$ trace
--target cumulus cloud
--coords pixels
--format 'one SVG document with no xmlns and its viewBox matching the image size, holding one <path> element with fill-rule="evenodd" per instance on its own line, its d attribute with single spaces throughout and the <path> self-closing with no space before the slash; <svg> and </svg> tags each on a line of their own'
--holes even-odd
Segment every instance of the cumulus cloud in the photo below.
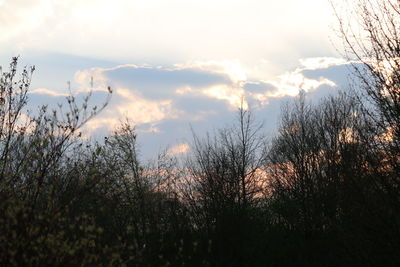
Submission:
<svg viewBox="0 0 400 267">
<path fill-rule="evenodd" d="M 297 96 L 300 91 L 312 92 L 323 86 L 335 87 L 336 83 L 325 76 L 311 77 L 307 74 L 347 64 L 343 59 L 333 58 L 309 58 L 300 60 L 300 67 L 291 72 L 287 72 L 272 80 L 247 80 L 246 70 L 236 61 L 213 61 L 178 64 L 168 67 L 130 64 L 120 65 L 110 68 L 94 68 L 77 71 L 74 78 L 81 92 L 87 90 L 87 84 L 92 83 L 92 90 L 104 91 L 109 84 L 113 89 L 114 94 L 112 102 L 102 116 L 90 122 L 89 126 L 92 130 L 103 127 L 112 127 L 119 121 L 115 118 L 126 117 L 138 124 L 152 124 L 157 131 L 153 132 L 160 132 L 156 124 L 166 120 L 203 120 L 210 116 L 224 112 L 229 112 L 241 106 L 247 108 L 250 102 L 257 101 L 261 107 L 269 104 L 272 99 Z M 223 102 L 225 108 L 221 108 L 218 102 Z"/>
<path fill-rule="evenodd" d="M 125 118 L 137 126 L 137 130 L 146 144 L 146 149 L 151 146 L 156 153 L 160 149 L 153 140 L 154 136 L 163 140 L 164 145 L 180 142 L 178 139 L 190 137 L 190 124 L 197 132 L 216 127 L 233 118 L 232 112 L 240 106 L 256 108 L 257 112 L 268 115 L 269 122 L 273 124 L 279 113 L 281 100 L 296 96 L 301 89 L 312 94 L 319 92 L 322 87 L 327 93 L 343 82 L 341 78 L 347 69 L 347 63 L 340 59 L 328 58 L 301 59 L 299 67 L 290 72 L 285 73 L 273 79 L 249 79 L 253 76 L 238 61 L 208 62 L 199 62 L 166 66 L 138 65 L 128 64 L 105 68 L 89 68 L 76 71 L 73 84 L 77 86 L 73 91 L 77 94 L 77 98 L 81 98 L 91 90 L 93 91 L 91 101 L 94 105 L 101 105 L 106 99 L 107 87 L 111 86 L 113 93 L 111 100 L 105 110 L 87 123 L 85 132 L 87 136 L 97 132 L 105 133 L 110 131 Z M 65 94 L 45 88 L 39 87 L 31 92 L 30 98 L 35 104 L 46 99 L 52 102 L 65 102 Z M 178 148 L 171 148 L 171 153 L 179 153 L 176 151 L 185 151 L 186 145 Z"/>
<path fill-rule="evenodd" d="M 337 83 L 332 78 L 338 78 L 333 75 L 327 75 L 317 74 L 323 71 L 340 67 L 339 70 L 343 73 L 343 66 L 345 67 L 351 63 L 341 58 L 321 57 L 315 58 L 307 58 L 299 60 L 302 67 L 297 67 L 294 71 L 285 73 L 272 80 L 249 81 L 243 87 L 247 89 L 248 96 L 260 102 L 261 105 L 267 105 L 271 99 L 276 98 L 288 97 L 293 97 L 299 94 L 299 91 L 312 92 L 323 86 L 336 87 Z M 341 79 L 346 76 L 341 74 Z"/>
<path fill-rule="evenodd" d="M 158 122 L 167 119 L 174 119 L 180 113 L 172 107 L 172 100 L 165 100 L 157 101 L 143 98 L 126 88 L 118 88 L 114 93 L 112 101 L 104 112 L 100 116 L 95 118 L 88 122 L 87 129 L 92 132 L 100 128 L 108 128 L 109 130 L 115 128 L 120 122 L 121 118 L 126 118 L 136 125 Z M 156 131 L 153 127 L 153 131 Z"/>
<path fill-rule="evenodd" d="M 294 72 L 288 73 L 282 75 L 278 77 L 277 81 L 271 81 L 267 82 L 277 89 L 271 91 L 267 91 L 264 95 L 268 98 L 273 98 L 277 97 L 277 98 L 285 96 L 294 96 L 298 95 L 301 90 L 308 92 L 315 90 L 323 85 L 327 85 L 333 87 L 337 85 L 334 82 L 326 78 L 322 77 L 316 79 L 312 79 L 305 77 L 299 70 Z"/>
<path fill-rule="evenodd" d="M 130 118 L 137 123 L 149 123 L 168 119 L 181 118 L 189 114 L 197 118 L 213 109 L 214 102 L 208 101 L 209 106 L 202 106 L 207 99 L 213 99 L 225 102 L 228 107 L 238 107 L 240 104 L 240 100 L 244 93 L 243 88 L 237 86 L 237 81 L 233 80 L 228 72 L 223 71 L 222 67 L 217 68 L 216 63 L 208 70 L 204 66 L 196 65 L 178 65 L 171 67 L 154 67 L 146 65 L 141 66 L 130 64 L 116 66 L 112 68 L 93 68 L 85 70 L 77 71 L 75 75 L 75 81 L 78 85 L 78 91 L 83 91 L 87 90 L 87 84 L 92 83 L 93 87 L 92 90 L 104 90 L 109 86 L 113 89 L 114 94 L 111 106 L 108 110 L 113 110 L 112 115 L 124 115 L 130 117 L 132 113 L 135 118 Z M 195 105 L 187 112 L 176 107 L 180 107 L 183 101 L 190 101 L 190 98 L 197 98 L 199 105 Z M 103 124 L 107 124 L 102 117 Z M 140 112 L 139 116 L 136 112 Z M 112 125 L 111 121 L 108 125 Z"/>
<path fill-rule="evenodd" d="M 247 110 L 248 106 L 247 102 L 244 96 L 244 92 L 243 88 L 239 87 L 231 87 L 224 85 L 215 85 L 217 86 L 210 87 L 203 90 L 203 92 L 206 96 L 220 100 L 224 100 L 228 102 L 231 107 L 242 107 Z"/>
<path fill-rule="evenodd" d="M 144 94 L 150 97 L 159 98 L 170 94 L 171 91 L 176 91 L 177 88 L 181 88 L 188 87 L 196 89 L 202 88 L 219 83 L 228 84 L 232 82 L 228 76 L 211 70 L 204 70 L 200 68 L 190 67 L 163 67 L 159 66 L 155 67 L 147 65 L 124 64 L 109 68 L 93 68 L 77 72 L 74 79 L 80 84 L 87 84 L 93 76 L 97 85 L 103 86 L 108 83 L 117 86 L 125 86 L 141 88 Z"/>
</svg>

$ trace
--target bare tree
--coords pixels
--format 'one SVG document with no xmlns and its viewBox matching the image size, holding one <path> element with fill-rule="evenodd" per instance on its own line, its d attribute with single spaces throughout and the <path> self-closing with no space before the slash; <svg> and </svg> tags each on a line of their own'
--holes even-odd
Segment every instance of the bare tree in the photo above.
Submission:
<svg viewBox="0 0 400 267">
<path fill-rule="evenodd" d="M 399 175 L 400 163 L 400 125 L 400 29 L 400 2 L 397 0 L 358 0 L 347 2 L 346 8 L 347 12 L 340 10 L 338 4 L 331 2 L 339 22 L 339 32 L 344 44 L 344 56 L 355 63 L 353 64 L 356 75 L 362 83 L 363 90 L 371 101 L 373 105 L 373 109 L 365 110 L 371 113 L 371 116 L 378 128 L 377 135 L 385 136 L 380 144 L 382 150 L 387 152 L 386 160 L 389 160 L 397 175 Z"/>
<path fill-rule="evenodd" d="M 365 120 L 360 112 L 362 107 L 356 98 L 340 93 L 339 95 L 326 98 L 318 105 L 313 105 L 305 100 L 305 95 L 301 95 L 294 105 L 287 106 L 283 111 L 279 133 L 273 140 L 269 154 L 269 163 L 266 167 L 270 177 L 271 197 L 271 207 L 275 223 L 290 233 L 295 233 L 301 236 L 299 253 L 303 255 L 307 264 L 313 264 L 324 261 L 315 249 L 315 242 L 321 239 L 331 240 L 322 244 L 325 250 L 339 252 L 331 247 L 331 242 L 343 242 L 342 248 L 348 248 L 346 242 L 342 241 L 343 222 L 350 218 L 356 219 L 359 215 L 354 211 L 364 202 L 362 198 L 368 195 L 368 186 L 369 180 L 366 176 L 370 170 L 366 164 L 369 157 L 368 147 L 361 135 L 366 136 L 368 129 Z"/>
<path fill-rule="evenodd" d="M 226 201 L 245 209 L 249 205 L 254 204 L 258 196 L 262 193 L 263 185 L 262 175 L 260 175 L 261 167 L 264 163 L 265 147 L 265 137 L 261 134 L 262 125 L 255 123 L 253 116 L 250 111 L 240 108 L 238 112 L 237 124 L 232 128 L 219 129 L 215 137 L 208 136 L 203 140 L 194 135 L 193 152 L 192 156 L 188 161 L 189 174 L 196 187 L 196 198 L 216 198 L 211 201 L 216 204 L 220 204 Z"/>
<path fill-rule="evenodd" d="M 195 135 L 192 147 L 192 154 L 186 163 L 188 186 L 185 197 L 190 206 L 196 227 L 205 231 L 214 242 L 217 264 L 240 264 L 238 257 L 243 254 L 239 240 L 249 228 L 252 208 L 257 207 L 261 199 L 265 184 L 265 176 L 262 172 L 265 156 L 265 138 L 262 132 L 262 125 L 255 122 L 254 118 L 250 111 L 240 107 L 236 123 L 233 127 L 218 130 L 215 136 L 207 135 L 206 139 L 201 139 Z"/>
</svg>

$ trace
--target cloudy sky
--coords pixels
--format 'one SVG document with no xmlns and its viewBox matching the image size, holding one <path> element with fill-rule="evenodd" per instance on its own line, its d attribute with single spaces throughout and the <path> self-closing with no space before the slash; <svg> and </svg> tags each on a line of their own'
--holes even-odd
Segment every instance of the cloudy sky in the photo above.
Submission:
<svg viewBox="0 0 400 267">
<path fill-rule="evenodd" d="M 48 103 L 63 102 L 68 88 L 67 81 L 71 82 L 71 88 L 79 97 L 91 88 L 91 77 L 93 77 L 93 103 L 100 103 L 106 98 L 104 89 L 111 85 L 114 92 L 108 107 L 98 116 L 87 124 L 86 131 L 94 136 L 106 133 L 126 117 L 137 126 L 143 155 L 147 157 L 168 146 L 171 153 L 183 153 L 188 150 L 191 137 L 191 128 L 201 133 L 231 123 L 242 98 L 245 105 L 255 111 L 257 118 L 265 123 L 267 132 L 276 129 L 281 104 L 297 95 L 300 89 L 307 91 L 310 98 L 317 98 L 345 87 L 348 72 L 347 63 L 337 54 L 338 42 L 333 29 L 336 22 L 328 0 L 114 0 L 0 0 L 0 63 L 5 69 L 12 56 L 20 55 L 21 65 L 36 65 L 30 96 L 32 106 Z"/>
</svg>

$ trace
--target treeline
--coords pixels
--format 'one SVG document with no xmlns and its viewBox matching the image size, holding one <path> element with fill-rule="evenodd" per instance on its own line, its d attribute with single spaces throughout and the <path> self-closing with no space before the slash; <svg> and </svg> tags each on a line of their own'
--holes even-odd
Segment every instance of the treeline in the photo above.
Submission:
<svg viewBox="0 0 400 267">
<path fill-rule="evenodd" d="M 267 139 L 261 125 L 257 124 L 250 111 L 239 108 L 234 126 L 220 129 L 212 135 L 201 137 L 194 135 L 190 155 L 182 161 L 163 153 L 151 164 L 141 165 L 138 155 L 135 130 L 128 124 L 124 124 L 101 143 L 88 142 L 80 137 L 80 130 L 84 123 L 98 113 L 96 109 L 88 110 L 87 98 L 80 107 L 72 96 L 67 99 L 67 111 L 49 111 L 43 106 L 38 115 L 30 117 L 24 113 L 32 70 L 24 69 L 21 79 L 16 80 L 17 59 L 14 58 L 9 72 L 3 72 L 1 77 L 0 168 L 0 265 L 5 266 L 68 266 L 72 265 L 179 266 L 322 266 L 373 265 L 396 266 L 400 264 L 400 178 L 399 171 L 400 155 L 398 123 L 400 108 L 394 100 L 391 107 L 377 105 L 366 109 L 364 101 L 357 96 L 342 93 L 329 97 L 314 106 L 307 101 L 305 94 L 283 107 L 278 133 L 274 138 Z"/>
<path fill-rule="evenodd" d="M 394 1 L 374 1 L 381 4 L 370 9 L 369 1 L 360 0 L 366 9 L 360 9 L 369 43 L 352 42 L 357 35 L 348 35 L 344 24 L 340 24 L 344 40 L 357 60 L 355 75 L 360 81 L 354 93 L 338 93 L 312 105 L 304 92 L 293 102 L 283 106 L 277 135 L 268 138 L 249 110 L 240 109 L 232 127 L 222 128 L 204 137 L 194 134 L 189 155 L 183 161 L 163 152 L 151 164 L 142 164 L 138 155 L 137 137 L 133 127 L 125 122 L 102 142 L 85 141 L 80 135 L 83 125 L 105 107 L 89 108 L 89 96 L 80 105 L 73 96 L 67 98 L 65 106 L 51 111 L 44 105 L 36 115 L 25 112 L 33 68 L 25 68 L 20 76 L 17 72 L 17 58 L 13 59 L 8 72 L 1 72 L 0 79 L 0 266 L 287 266 L 400 266 L 400 39 L 397 32 L 399 8 Z"/>
</svg>

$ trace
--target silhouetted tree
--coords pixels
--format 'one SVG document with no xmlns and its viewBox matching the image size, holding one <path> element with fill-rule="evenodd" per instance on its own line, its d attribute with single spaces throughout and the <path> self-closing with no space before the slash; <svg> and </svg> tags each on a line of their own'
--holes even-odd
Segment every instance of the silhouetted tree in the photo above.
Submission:
<svg viewBox="0 0 400 267">
<path fill-rule="evenodd" d="M 291 252 L 302 265 L 317 265 L 322 262 L 342 264 L 344 249 L 349 248 L 343 240 L 344 222 L 349 217 L 355 219 L 361 211 L 352 209 L 360 205 L 365 194 L 369 193 L 366 175 L 369 171 L 366 165 L 368 155 L 367 148 L 360 135 L 361 131 L 366 136 L 366 122 L 360 113 L 362 109 L 357 99 L 341 93 L 337 96 L 327 98 L 316 106 L 306 102 L 305 95 L 301 95 L 298 101 L 291 106 L 287 106 L 283 111 L 279 133 L 272 143 L 267 169 L 269 173 L 271 184 L 272 209 L 276 215 L 276 223 L 292 235 L 294 247 Z"/>
<path fill-rule="evenodd" d="M 237 124 L 232 128 L 220 129 L 214 137 L 207 136 L 204 140 L 194 135 L 194 142 L 192 148 L 192 155 L 188 160 L 186 166 L 188 170 L 186 198 L 190 205 L 196 227 L 206 232 L 212 243 L 215 264 L 236 266 L 243 264 L 246 248 L 246 243 L 251 225 L 251 210 L 259 205 L 264 188 L 265 178 L 261 172 L 261 167 L 264 163 L 265 138 L 261 133 L 262 125 L 256 124 L 250 111 L 240 108 L 238 114 Z"/>
<path fill-rule="evenodd" d="M 400 4 L 398 0 L 357 0 L 350 4 L 347 9 L 355 19 L 350 21 L 336 7 L 340 35 L 345 45 L 344 53 L 346 58 L 357 61 L 354 65 L 355 74 L 361 83 L 361 88 L 365 97 L 363 101 L 368 103 L 364 109 L 364 113 L 368 115 L 370 127 L 374 133 L 374 138 L 365 138 L 364 142 L 370 151 L 367 163 L 371 170 L 368 182 L 374 187 L 365 198 L 371 200 L 366 203 L 370 210 L 371 218 L 365 228 L 375 229 L 375 233 L 370 229 L 367 235 L 374 240 L 376 253 L 385 254 L 387 260 L 385 264 L 398 265 L 400 260 L 395 255 L 395 251 L 399 249 L 398 241 L 400 237 L 400 220 L 396 214 L 399 214 L 400 195 L 398 190 L 400 183 L 400 143 L 399 134 L 400 112 L 400 93 L 399 89 L 400 79 L 400 38 L 399 34 L 400 26 Z M 373 260 L 369 253 L 368 261 Z"/>
</svg>

